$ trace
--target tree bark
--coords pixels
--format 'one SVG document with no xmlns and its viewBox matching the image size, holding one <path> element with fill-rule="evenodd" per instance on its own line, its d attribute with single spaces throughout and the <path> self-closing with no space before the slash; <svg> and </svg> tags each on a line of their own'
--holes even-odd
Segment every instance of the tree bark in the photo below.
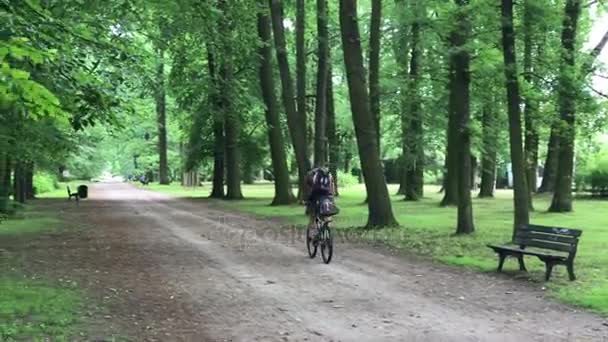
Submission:
<svg viewBox="0 0 608 342">
<path fill-rule="evenodd" d="M 555 181 L 557 173 L 557 167 L 559 148 L 559 143 L 560 141 L 558 133 L 558 121 L 552 124 L 547 150 L 547 154 L 544 165 L 543 174 L 541 185 L 538 190 L 539 193 L 553 192 L 555 187 Z"/>
<path fill-rule="evenodd" d="M 317 57 L 318 63 L 316 89 L 315 124 L 314 166 L 326 166 L 327 158 L 327 134 L 326 130 L 327 124 L 327 117 L 326 113 L 327 107 L 327 101 L 328 63 L 328 58 L 329 44 L 328 46 L 327 0 L 317 0 L 317 36 L 318 46 Z"/>
<path fill-rule="evenodd" d="M 358 23 L 357 22 L 356 0 L 340 0 L 340 25 L 345 67 L 347 76 L 351 109 L 357 141 L 362 170 L 366 186 L 368 201 L 368 220 L 366 226 L 370 228 L 376 228 L 399 225 L 394 217 L 377 145 L 377 135 L 375 129 L 368 129 L 374 126 L 374 119 L 370 110 L 369 96 L 365 80 L 365 74 Z"/>
<path fill-rule="evenodd" d="M 458 129 L 458 122 L 456 110 L 458 100 L 456 89 L 460 86 L 455 77 L 456 72 L 454 64 L 451 57 L 450 61 L 448 81 L 449 85 L 448 121 L 446 157 L 443 184 L 443 188 L 444 196 L 440 204 L 442 206 L 449 206 L 458 205 L 458 170 L 460 167 L 458 156 L 458 146 L 459 142 Z"/>
<path fill-rule="evenodd" d="M 481 180 L 479 196 L 481 198 L 493 198 L 496 178 L 496 156 L 497 158 L 496 146 L 498 137 L 497 136 L 495 127 L 496 123 L 496 114 L 493 108 L 494 104 L 490 102 L 484 105 L 482 117 L 482 140 L 481 175 Z"/>
<path fill-rule="evenodd" d="M 558 89 L 558 104 L 561 121 L 559 125 L 559 141 L 558 164 L 556 177 L 555 190 L 549 212 L 572 212 L 572 184 L 574 155 L 576 96 L 577 80 L 575 67 L 576 41 L 577 26 L 581 10 L 581 0 L 566 0 L 565 10 L 561 40 L 562 48 L 560 75 Z"/>
<path fill-rule="evenodd" d="M 283 104 L 287 114 L 287 121 L 295 156 L 298 166 L 299 189 L 298 194 L 299 199 L 303 198 L 305 191 L 305 177 L 310 167 L 310 163 L 307 154 L 307 145 L 306 130 L 302 128 L 307 126 L 306 115 L 305 96 L 304 99 L 304 106 L 297 112 L 294 97 L 293 83 L 289 68 L 283 23 L 283 6 L 281 0 L 269 0 L 270 2 L 273 33 L 277 58 L 281 80 Z M 306 81 L 298 79 L 299 84 Z M 300 56 L 299 64 L 301 60 L 306 56 Z M 298 72 L 302 72 L 301 65 Z M 300 24 L 304 25 L 303 18 Z M 298 77 L 304 76 L 298 73 Z"/>
<path fill-rule="evenodd" d="M 0 213 L 7 213 L 8 209 L 10 186 L 10 177 L 11 170 L 10 163 L 10 159 L 7 153 L 0 153 Z"/>
<path fill-rule="evenodd" d="M 370 105 L 377 140 L 376 143 L 378 149 L 380 152 L 380 127 L 381 119 L 380 96 L 380 86 L 379 82 L 380 66 L 380 54 L 381 38 L 380 29 L 382 17 L 382 0 L 371 0 L 370 38 L 369 45 L 369 91 Z"/>
<path fill-rule="evenodd" d="M 408 153 L 406 154 L 407 170 L 407 176 L 405 194 L 405 199 L 409 201 L 418 201 L 423 195 L 423 170 L 424 159 L 422 122 L 421 103 L 419 91 L 420 76 L 419 75 L 421 50 L 420 43 L 420 24 L 417 19 L 412 23 L 411 34 L 411 59 L 409 64 L 410 68 L 408 85 L 409 109 L 408 132 L 406 138 L 408 141 Z M 415 11 L 417 15 L 422 11 Z"/>
<path fill-rule="evenodd" d="M 333 84 L 332 80 L 333 70 L 331 63 L 331 57 L 327 56 L 330 62 L 328 73 L 327 94 L 327 130 L 329 150 L 328 156 L 329 158 L 329 169 L 335 181 L 335 195 L 339 196 L 338 177 L 337 170 L 338 170 L 340 150 L 340 145 L 337 133 L 336 120 L 335 113 Z"/>
<path fill-rule="evenodd" d="M 274 176 L 274 186 L 275 192 L 272 205 L 287 205 L 293 203 L 295 199 L 291 190 L 284 143 L 279 115 L 279 110 L 274 92 L 275 88 L 273 73 L 271 43 L 271 35 L 270 22 L 267 11 L 258 11 L 258 32 L 262 45 L 259 50 L 261 61 L 259 69 L 260 82 L 262 93 L 266 107 L 265 113 L 271 154 L 272 165 Z M 259 0 L 264 4 L 265 0 Z"/>
<path fill-rule="evenodd" d="M 167 142 L 166 119 L 166 104 L 165 83 L 164 60 L 164 47 L 159 47 L 158 52 L 157 79 L 156 104 L 158 131 L 159 136 L 158 139 L 159 163 L 159 183 L 164 185 L 169 184 L 167 154 Z"/>
<path fill-rule="evenodd" d="M 224 182 L 225 168 L 225 147 L 224 128 L 223 115 L 224 107 L 221 100 L 220 89 L 216 67 L 215 57 L 212 51 L 209 50 L 207 55 L 208 61 L 208 68 L 213 90 L 210 96 L 210 107 L 214 109 L 213 112 L 214 158 L 212 188 L 210 198 L 224 198 L 225 196 Z"/>
<path fill-rule="evenodd" d="M 538 108 L 538 104 L 533 95 L 527 94 L 524 98 L 525 145 L 527 183 L 529 188 L 529 193 L 535 193 L 538 187 L 537 182 L 538 157 L 539 135 L 536 126 Z M 531 0 L 525 0 L 524 7 L 524 79 L 529 89 L 534 89 L 534 83 L 532 79 L 533 65 L 533 58 L 532 54 L 533 46 L 533 33 L 534 9 Z"/>
<path fill-rule="evenodd" d="M 30 200 L 35 198 L 34 183 L 34 163 L 32 162 L 27 162 L 26 164 L 25 162 L 24 173 L 24 184 L 25 198 L 26 200 Z"/>
<path fill-rule="evenodd" d="M 300 124 L 307 125 L 308 120 L 306 94 L 306 71 L 307 53 L 305 37 L 306 27 L 306 0 L 296 0 L 296 86 L 297 108 L 297 118 L 296 122 Z M 301 133 L 304 137 L 304 153 L 305 159 L 308 163 L 308 144 L 306 141 L 307 135 L 307 131 L 305 128 L 303 133 Z M 307 126 L 299 126 L 300 131 L 301 129 Z M 299 193 L 297 198 L 301 198 Z M 299 180 L 303 181 L 303 177 Z M 301 186 L 298 190 L 302 190 Z M 300 186 L 304 185 L 302 182 Z"/>
<path fill-rule="evenodd" d="M 16 161 L 14 168 L 14 178 L 13 183 L 14 181 L 13 188 L 14 188 L 13 195 L 15 201 L 21 203 L 25 203 L 26 198 L 25 183 L 25 173 L 24 166 L 22 161 Z"/>
<path fill-rule="evenodd" d="M 531 206 L 529 194 L 529 189 L 527 185 L 525 161 L 523 150 L 519 88 L 515 47 L 515 38 L 513 22 L 513 0 L 502 0 L 501 13 L 502 11 L 502 38 L 506 83 L 509 121 L 510 151 L 513 177 L 514 193 L 514 231 L 524 225 L 529 224 L 529 210 Z"/>
<path fill-rule="evenodd" d="M 399 187 L 397 193 L 399 195 L 406 195 L 408 168 L 407 157 L 409 153 L 409 145 L 408 141 L 409 133 L 409 98 L 408 94 L 409 64 L 408 53 L 411 51 L 409 47 L 409 36 L 408 29 L 410 28 L 409 21 L 405 16 L 409 9 L 406 5 L 404 0 L 395 0 L 396 10 L 400 15 L 398 16 L 399 24 L 399 30 L 394 42 L 394 53 L 398 67 L 399 74 L 401 82 L 399 88 L 400 94 L 399 98 L 400 114 L 401 135 L 400 139 L 401 141 L 402 153 L 398 160 L 399 180 Z"/>
<path fill-rule="evenodd" d="M 450 38 L 452 50 L 450 57 L 453 68 L 453 87 L 450 91 L 454 100 L 453 106 L 456 131 L 454 135 L 458 145 L 455 149 L 460 164 L 457 172 L 458 210 L 456 234 L 469 234 L 475 231 L 474 227 L 471 194 L 471 182 L 470 121 L 470 56 L 466 46 L 470 33 L 470 20 L 467 13 L 468 0 L 455 0 L 458 7 L 456 18 L 456 26 L 451 33 Z"/>
<path fill-rule="evenodd" d="M 233 111 L 228 98 L 223 98 L 222 101 L 224 109 L 224 123 L 226 151 L 226 179 L 227 191 L 225 199 L 232 200 L 237 200 L 243 198 L 241 187 L 242 174 L 241 169 L 241 155 L 239 142 L 240 130 L 240 115 L 235 111 Z M 230 96 L 229 85 L 232 79 L 232 71 L 228 65 L 222 65 L 220 68 L 220 73 L 222 85 L 221 97 Z"/>
</svg>

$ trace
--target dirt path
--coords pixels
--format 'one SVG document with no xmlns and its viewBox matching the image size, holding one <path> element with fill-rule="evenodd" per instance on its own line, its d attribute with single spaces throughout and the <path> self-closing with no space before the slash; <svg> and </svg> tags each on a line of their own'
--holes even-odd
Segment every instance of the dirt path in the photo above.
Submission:
<svg viewBox="0 0 608 342">
<path fill-rule="evenodd" d="M 182 341 L 549 341 L 608 341 L 608 329 L 601 318 L 558 304 L 545 298 L 543 292 L 522 282 L 395 257 L 376 249 L 345 244 L 337 244 L 335 260 L 329 265 L 307 258 L 300 233 L 288 229 L 279 234 L 264 222 L 210 208 L 206 204 L 175 199 L 165 195 L 137 189 L 124 184 L 101 184 L 91 187 L 91 199 L 82 202 L 78 208 L 67 202 L 61 204 L 70 220 L 87 224 L 92 228 L 62 243 L 59 263 L 73 268 L 75 273 L 87 274 L 87 286 L 97 289 L 115 310 L 102 318 L 100 331 L 121 330 L 137 340 Z"/>
</svg>

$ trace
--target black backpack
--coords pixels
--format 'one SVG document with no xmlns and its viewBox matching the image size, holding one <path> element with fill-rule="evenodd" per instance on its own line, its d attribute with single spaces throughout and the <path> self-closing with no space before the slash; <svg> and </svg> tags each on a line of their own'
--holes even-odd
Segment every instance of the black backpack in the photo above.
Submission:
<svg viewBox="0 0 608 342">
<path fill-rule="evenodd" d="M 331 192 L 332 186 L 331 176 L 330 172 L 326 169 L 322 168 L 315 168 L 311 176 L 311 183 L 313 191 L 322 191 Z"/>
</svg>

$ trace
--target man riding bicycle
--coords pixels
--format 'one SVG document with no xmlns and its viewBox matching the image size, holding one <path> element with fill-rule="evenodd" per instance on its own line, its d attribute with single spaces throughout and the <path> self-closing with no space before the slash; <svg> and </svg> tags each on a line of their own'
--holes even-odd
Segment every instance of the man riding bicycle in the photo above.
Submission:
<svg viewBox="0 0 608 342">
<path fill-rule="evenodd" d="M 308 174 L 306 178 L 307 194 L 308 194 L 306 204 L 306 214 L 310 216 L 309 229 L 311 239 L 316 236 L 318 232 L 318 229 L 316 220 L 319 214 L 326 215 L 331 215 L 336 214 L 338 209 L 333 202 L 333 196 L 335 196 L 335 186 L 334 179 L 328 169 L 324 167 L 314 167 Z"/>
</svg>

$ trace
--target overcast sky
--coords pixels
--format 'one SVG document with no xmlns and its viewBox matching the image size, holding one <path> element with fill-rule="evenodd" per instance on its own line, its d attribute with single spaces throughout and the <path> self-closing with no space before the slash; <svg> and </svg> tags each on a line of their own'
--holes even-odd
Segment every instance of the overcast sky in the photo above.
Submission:
<svg viewBox="0 0 608 342">
<path fill-rule="evenodd" d="M 608 14 L 604 12 L 598 17 L 593 17 L 595 23 L 590 34 L 590 36 L 584 48 L 588 51 L 598 44 L 602 37 L 608 29 Z M 593 81 L 595 89 L 604 93 L 604 94 L 608 94 L 608 79 L 599 77 L 594 77 Z M 608 47 L 605 47 L 598 59 L 598 64 L 608 65 Z M 604 71 L 600 73 L 608 76 L 608 71 Z"/>
</svg>

